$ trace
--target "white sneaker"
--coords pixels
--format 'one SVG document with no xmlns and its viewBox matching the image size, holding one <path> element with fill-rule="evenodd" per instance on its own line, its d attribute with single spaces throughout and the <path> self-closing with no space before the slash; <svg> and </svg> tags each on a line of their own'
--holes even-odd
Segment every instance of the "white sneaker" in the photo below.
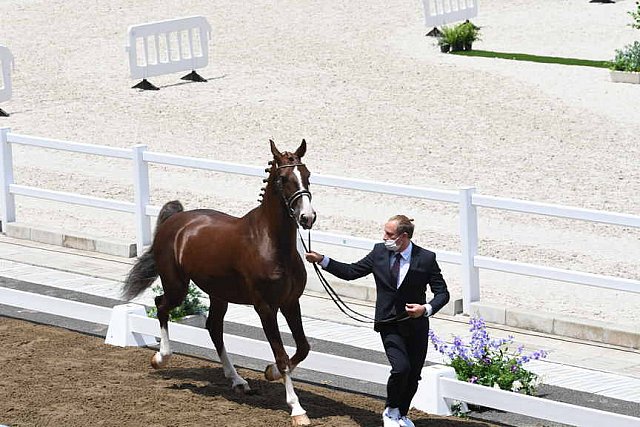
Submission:
<svg viewBox="0 0 640 427">
<path fill-rule="evenodd" d="M 398 408 L 392 408 L 386 407 L 382 415 L 383 423 L 383 427 L 399 427 L 400 413 Z"/>
<path fill-rule="evenodd" d="M 406 416 L 402 416 L 399 420 L 399 426 L 404 427 L 415 427 L 414 423 Z"/>
</svg>

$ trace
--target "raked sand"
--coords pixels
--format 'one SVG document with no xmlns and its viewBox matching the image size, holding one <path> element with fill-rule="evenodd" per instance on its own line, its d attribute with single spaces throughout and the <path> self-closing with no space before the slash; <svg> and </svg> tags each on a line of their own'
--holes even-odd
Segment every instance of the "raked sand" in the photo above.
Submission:
<svg viewBox="0 0 640 427">
<path fill-rule="evenodd" d="M 145 144 L 155 151 L 263 166 L 269 158 L 268 139 L 273 138 L 281 149 L 295 149 L 303 137 L 310 144 L 305 160 L 312 172 L 445 189 L 474 186 L 478 193 L 640 215 L 640 85 L 611 83 L 608 70 L 447 55 L 441 54 L 424 26 L 421 2 L 371 0 L 250 2 L 242 1 L 86 1 L 0 0 L 0 41 L 15 55 L 14 98 L 0 106 L 13 115 L 0 123 L 22 134 L 118 147 Z M 482 27 L 482 40 L 473 46 L 477 49 L 606 60 L 612 58 L 616 49 L 640 38 L 640 31 L 629 28 L 632 0 L 603 5 L 582 0 L 548 1 L 482 1 L 475 23 Z M 640 279 L 640 230 L 480 209 L 480 254 L 563 268 Z M 204 15 L 213 27 L 209 66 L 199 72 L 210 82 L 182 84 L 177 74 L 150 79 L 163 89 L 154 93 L 132 90 L 124 47 L 128 25 L 192 15 Z M 313 189 L 319 229 L 378 239 L 381 225 L 391 214 L 404 212 L 416 218 L 418 244 L 437 249 L 459 250 L 456 206 L 319 187 Z M 638 327 L 640 295 L 494 273 L 482 272 L 482 301 Z M 125 200 L 131 200 L 131 174 L 127 163 L 94 157 L 14 147 L 16 183 Z M 255 206 L 261 180 L 173 168 L 151 167 L 152 202 L 157 205 L 177 197 L 189 208 L 210 207 L 240 215 Z M 17 221 L 130 241 L 134 235 L 132 216 L 18 197 Z M 461 297 L 456 266 L 442 265 L 455 297 Z M 344 260 L 357 259 L 362 253 L 328 248 L 328 253 Z"/>
</svg>

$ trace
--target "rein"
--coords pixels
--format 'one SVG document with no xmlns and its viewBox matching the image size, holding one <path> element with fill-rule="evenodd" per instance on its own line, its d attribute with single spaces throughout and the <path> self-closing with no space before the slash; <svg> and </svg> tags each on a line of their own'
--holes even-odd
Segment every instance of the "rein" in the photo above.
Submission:
<svg viewBox="0 0 640 427">
<path fill-rule="evenodd" d="M 333 302 L 340 310 L 344 314 L 351 319 L 361 323 L 381 325 L 386 324 L 395 324 L 410 319 L 409 315 L 405 312 L 397 315 L 393 318 L 377 321 L 375 319 L 354 310 L 345 303 L 338 294 L 331 286 L 315 262 L 313 264 L 314 269 L 323 287 Z M 284 194 L 281 181 L 277 180 L 276 184 L 283 201 L 287 207 L 287 212 L 297 225 L 297 221 L 293 214 L 294 210 L 292 205 L 300 198 L 306 195 L 311 202 L 312 196 L 310 191 L 306 189 L 300 189 L 287 198 Z M 300 240 L 306 252 L 310 252 L 311 247 L 310 230 L 308 234 L 308 246 L 306 245 L 298 227 L 296 226 Z M 296 163 L 277 166 L 276 170 L 280 169 L 301 166 L 305 165 L 302 163 Z"/>
<path fill-rule="evenodd" d="M 375 319 L 354 310 L 345 303 L 338 294 L 331 286 L 320 270 L 316 263 L 313 263 L 314 270 L 325 290 L 333 302 L 340 310 L 344 314 L 348 317 L 358 322 L 369 324 L 373 323 L 378 325 L 393 324 L 408 320 L 410 318 L 406 312 L 403 313 L 393 318 L 377 321 Z M 298 233 L 301 242 L 306 252 L 310 252 L 311 245 L 310 230 L 308 234 L 308 247 L 305 242 L 298 228 Z"/>
</svg>

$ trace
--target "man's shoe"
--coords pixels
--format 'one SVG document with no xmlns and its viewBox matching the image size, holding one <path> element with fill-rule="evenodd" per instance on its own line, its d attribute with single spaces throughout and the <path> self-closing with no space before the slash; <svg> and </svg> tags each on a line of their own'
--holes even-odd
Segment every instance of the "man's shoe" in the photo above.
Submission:
<svg viewBox="0 0 640 427">
<path fill-rule="evenodd" d="M 414 423 L 406 416 L 402 416 L 399 420 L 399 426 L 404 427 L 415 427 Z"/>
<path fill-rule="evenodd" d="M 400 413 L 398 408 L 392 408 L 386 407 L 382 415 L 383 423 L 383 427 L 399 427 Z"/>
</svg>

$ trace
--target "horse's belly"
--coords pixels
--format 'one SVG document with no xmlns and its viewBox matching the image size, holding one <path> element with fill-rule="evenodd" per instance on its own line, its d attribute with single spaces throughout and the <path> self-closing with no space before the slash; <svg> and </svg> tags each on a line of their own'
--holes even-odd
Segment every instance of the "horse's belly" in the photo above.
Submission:
<svg viewBox="0 0 640 427">
<path fill-rule="evenodd" d="M 253 298 L 251 292 L 248 292 L 246 284 L 242 283 L 236 279 L 229 277 L 208 277 L 206 278 L 194 278 L 193 281 L 205 292 L 209 295 L 223 301 L 238 304 L 253 304 Z"/>
</svg>

